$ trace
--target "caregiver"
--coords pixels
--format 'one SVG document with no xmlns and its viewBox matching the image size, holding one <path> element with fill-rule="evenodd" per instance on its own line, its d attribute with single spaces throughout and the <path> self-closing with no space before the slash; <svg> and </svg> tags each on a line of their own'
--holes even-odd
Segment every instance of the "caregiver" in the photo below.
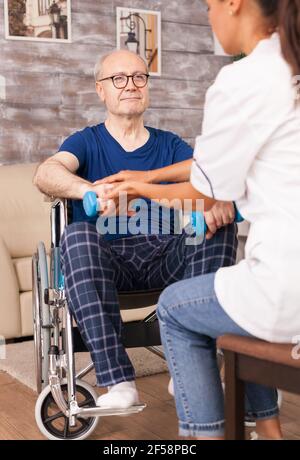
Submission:
<svg viewBox="0 0 300 460">
<path fill-rule="evenodd" d="M 215 273 L 180 281 L 165 289 L 160 298 L 158 308 L 162 340 L 173 380 L 180 435 L 206 439 L 224 439 L 224 408 L 223 393 L 216 358 L 216 338 L 227 333 L 257 337 L 269 341 L 290 343 L 300 332 L 300 106 L 297 84 L 300 80 L 300 0 L 208 0 L 209 18 L 214 31 L 226 53 L 233 55 L 244 52 L 247 57 L 223 68 L 206 96 L 202 134 L 196 140 L 190 183 L 165 185 L 148 184 L 132 180 L 118 184 L 110 196 L 115 198 L 123 190 L 134 196 L 144 196 L 152 199 L 203 198 L 207 210 L 218 200 L 235 201 L 240 212 L 250 224 L 245 259 L 235 266 L 222 268 Z M 281 439 L 282 435 L 279 422 L 276 390 L 248 383 L 246 387 L 246 412 L 257 420 L 257 432 L 262 438 Z"/>
</svg>

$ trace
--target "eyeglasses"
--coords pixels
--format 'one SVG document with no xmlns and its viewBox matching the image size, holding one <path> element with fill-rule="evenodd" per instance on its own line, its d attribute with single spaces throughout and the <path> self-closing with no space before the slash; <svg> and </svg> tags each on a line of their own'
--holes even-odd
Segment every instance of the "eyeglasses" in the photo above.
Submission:
<svg viewBox="0 0 300 460">
<path fill-rule="evenodd" d="M 117 75 L 101 79 L 96 82 L 100 82 L 111 79 L 115 88 L 119 89 L 123 89 L 128 85 L 129 79 L 130 77 L 132 80 L 134 85 L 138 88 L 142 88 L 146 86 L 149 78 L 149 74 L 136 74 L 132 75 Z"/>
</svg>

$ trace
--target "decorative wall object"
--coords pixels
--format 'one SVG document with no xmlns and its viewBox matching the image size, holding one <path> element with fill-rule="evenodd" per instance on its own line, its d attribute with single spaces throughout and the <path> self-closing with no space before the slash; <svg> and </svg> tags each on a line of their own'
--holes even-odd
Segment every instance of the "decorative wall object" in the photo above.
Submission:
<svg viewBox="0 0 300 460">
<path fill-rule="evenodd" d="M 161 16 L 160 12 L 154 11 L 143 10 L 132 8 L 117 7 L 117 49 L 127 49 L 138 54 L 147 62 L 150 75 L 161 75 Z"/>
<path fill-rule="evenodd" d="M 71 42 L 71 0 L 4 0 L 5 28 L 5 39 L 24 40 L 46 41 L 65 42 Z"/>
</svg>

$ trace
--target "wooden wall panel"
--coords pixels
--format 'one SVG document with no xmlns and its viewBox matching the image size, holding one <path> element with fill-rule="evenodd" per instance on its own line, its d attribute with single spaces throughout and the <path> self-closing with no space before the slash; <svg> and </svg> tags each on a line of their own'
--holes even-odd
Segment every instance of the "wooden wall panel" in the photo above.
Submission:
<svg viewBox="0 0 300 460">
<path fill-rule="evenodd" d="M 6 102 L 8 105 L 12 104 L 27 105 L 27 107 L 42 106 L 49 106 L 59 107 L 61 97 L 60 90 L 60 77 L 58 73 L 52 74 L 50 78 L 46 73 L 30 72 L 25 72 L 21 70 L 7 71 L 3 69 L 1 73 L 6 81 Z"/>
<path fill-rule="evenodd" d="M 162 46 L 165 51 L 174 51 L 191 52 L 200 54 L 213 53 L 214 46 L 213 45 L 213 37 L 209 26 L 203 26 L 187 24 L 183 24 L 170 22 L 163 22 L 162 27 Z"/>
<path fill-rule="evenodd" d="M 119 6 L 121 7 L 146 9 L 149 10 L 161 11 L 163 20 L 178 23 L 182 23 L 202 25 L 208 25 L 207 10 L 207 6 L 205 0 L 97 0 L 84 0 L 84 13 L 91 13 L 96 14 L 99 12 L 104 15 L 114 15 L 115 8 Z M 82 13 L 83 0 L 72 0 L 72 11 Z"/>
<path fill-rule="evenodd" d="M 181 109 L 171 109 L 173 110 L 165 109 L 149 109 L 146 114 L 145 118 L 146 124 L 147 124 L 156 128 L 163 129 L 168 131 L 172 131 L 184 138 L 194 138 L 196 135 L 201 133 L 201 129 L 203 114 L 203 110 Z"/>
<path fill-rule="evenodd" d="M 115 6 L 122 6 L 156 10 L 162 12 L 162 77 L 150 79 L 151 104 L 145 116 L 146 124 L 176 132 L 193 145 L 195 137 L 201 132 L 205 94 L 221 67 L 229 62 L 228 58 L 213 56 L 213 40 L 207 17 L 205 0 L 100 0 L 72 0 L 72 44 L 25 41 L 4 40 L 3 0 L 0 0 L 0 84 L 5 81 L 5 91 L 0 91 L 0 164 L 37 161 L 42 160 L 56 151 L 63 139 L 73 132 L 105 120 L 105 108 L 100 102 L 95 92 L 93 77 L 93 70 L 96 59 L 116 47 Z"/>
</svg>

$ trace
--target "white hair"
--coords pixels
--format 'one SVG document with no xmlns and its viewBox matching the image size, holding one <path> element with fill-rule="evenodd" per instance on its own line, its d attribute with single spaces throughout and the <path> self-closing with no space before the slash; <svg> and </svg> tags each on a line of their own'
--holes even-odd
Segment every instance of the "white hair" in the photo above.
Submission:
<svg viewBox="0 0 300 460">
<path fill-rule="evenodd" d="M 104 61 L 113 53 L 107 53 L 104 55 L 99 57 L 96 62 L 94 69 L 94 75 L 95 81 L 96 81 L 102 78 L 102 69 Z"/>
<path fill-rule="evenodd" d="M 130 51 L 124 50 L 114 50 L 114 51 L 107 53 L 106 54 L 99 57 L 98 58 L 95 65 L 94 70 L 94 75 L 95 81 L 99 81 L 103 76 L 103 73 L 102 73 L 104 61 L 109 57 L 115 53 L 122 51 L 125 51 L 138 57 L 144 64 L 146 68 L 147 73 L 148 71 L 148 66 L 145 60 L 139 55 Z"/>
</svg>

